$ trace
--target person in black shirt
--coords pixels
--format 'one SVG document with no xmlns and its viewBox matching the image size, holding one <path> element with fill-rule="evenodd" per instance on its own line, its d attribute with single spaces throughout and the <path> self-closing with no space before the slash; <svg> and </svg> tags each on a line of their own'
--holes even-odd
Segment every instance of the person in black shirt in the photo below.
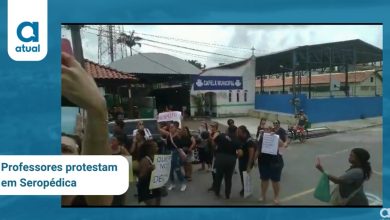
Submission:
<svg viewBox="0 0 390 220">
<path fill-rule="evenodd" d="M 238 127 L 237 133 L 238 137 L 242 144 L 243 156 L 239 158 L 239 168 L 242 186 L 242 190 L 240 191 L 240 195 L 243 197 L 244 193 L 243 172 L 246 171 L 249 173 L 253 165 L 253 161 L 256 147 L 255 143 L 252 139 L 248 130 L 244 125 Z"/>
<path fill-rule="evenodd" d="M 119 141 L 121 141 L 123 145 L 126 149 L 126 150 L 130 151 L 131 145 L 129 139 L 127 137 L 126 133 L 124 132 L 124 128 L 125 124 L 123 120 L 117 119 L 119 120 L 115 120 L 115 123 L 113 131 L 115 137 L 117 137 Z"/>
<path fill-rule="evenodd" d="M 151 177 L 152 172 L 155 168 L 153 161 L 154 156 L 158 151 L 158 146 L 156 142 L 152 140 L 147 140 L 142 146 L 140 150 L 139 169 L 139 180 L 137 184 L 138 200 L 140 203 L 143 202 L 148 206 L 159 206 L 161 203 L 161 189 L 159 188 L 151 190 L 149 188 Z"/>
<path fill-rule="evenodd" d="M 220 190 L 223 177 L 225 180 L 225 193 L 226 199 L 230 198 L 231 189 L 232 185 L 232 178 L 236 162 L 237 152 L 240 148 L 240 143 L 237 139 L 236 134 L 237 127 L 232 126 L 228 128 L 228 134 L 221 134 L 216 137 L 214 141 L 216 143 L 217 147 L 215 154 L 215 163 L 216 173 L 214 185 L 214 191 L 217 197 L 221 196 L 220 195 Z"/>
<path fill-rule="evenodd" d="M 216 137 L 220 134 L 220 131 L 218 129 L 218 123 L 216 122 L 212 122 L 209 127 L 210 127 L 210 142 L 208 151 L 211 161 L 214 161 L 211 168 L 213 183 L 212 181 L 212 186 L 207 190 L 210 191 L 215 191 L 214 187 L 215 183 L 215 151 L 217 148 L 217 146 L 215 142 Z"/>
<path fill-rule="evenodd" d="M 257 138 L 255 139 L 259 141 L 260 137 L 262 137 L 263 134 L 266 127 L 266 120 L 265 118 L 261 118 L 260 123 L 257 129 L 256 137 Z"/>
<path fill-rule="evenodd" d="M 269 181 L 271 178 L 274 194 L 274 202 L 277 206 L 279 204 L 279 200 L 280 184 L 281 173 L 284 166 L 284 162 L 281 153 L 282 155 L 281 149 L 287 147 L 287 134 L 285 130 L 280 127 L 280 122 L 277 120 L 273 122 L 274 128 L 265 128 L 264 132 L 269 133 L 273 133 L 279 135 L 279 149 L 277 155 L 266 154 L 261 152 L 263 136 L 262 134 L 260 137 L 259 143 L 255 158 L 258 156 L 258 165 L 260 174 L 261 182 L 261 195 L 258 201 L 265 202 L 266 200 L 266 193 L 269 185 Z"/>
</svg>

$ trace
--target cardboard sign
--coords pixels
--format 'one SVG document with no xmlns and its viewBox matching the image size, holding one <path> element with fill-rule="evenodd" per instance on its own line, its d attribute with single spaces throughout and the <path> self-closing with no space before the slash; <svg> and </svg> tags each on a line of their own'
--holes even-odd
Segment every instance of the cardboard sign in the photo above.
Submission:
<svg viewBox="0 0 390 220">
<path fill-rule="evenodd" d="M 267 133 L 264 133 L 263 137 L 262 148 L 261 152 L 266 154 L 277 155 L 278 151 L 279 137 L 279 135 Z"/>
<path fill-rule="evenodd" d="M 154 157 L 154 161 L 155 169 L 152 171 L 149 189 L 154 189 L 159 188 L 163 186 L 168 182 L 170 174 L 171 167 L 171 163 L 172 155 L 155 155 Z"/>
</svg>

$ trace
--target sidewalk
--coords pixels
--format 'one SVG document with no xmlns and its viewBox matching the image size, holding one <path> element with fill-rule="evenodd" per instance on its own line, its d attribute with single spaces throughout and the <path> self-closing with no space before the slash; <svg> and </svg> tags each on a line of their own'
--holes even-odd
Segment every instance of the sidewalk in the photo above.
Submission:
<svg viewBox="0 0 390 220">
<path fill-rule="evenodd" d="M 381 126 L 383 122 L 382 117 L 377 117 L 371 118 L 352 120 L 342 121 L 331 122 L 313 123 L 311 128 L 317 128 L 326 127 L 333 131 L 340 132 L 344 132 L 361 129 L 371 127 L 377 126 Z M 260 119 L 256 118 L 248 117 L 233 117 L 236 126 L 245 125 L 248 129 L 251 134 L 255 135 L 257 131 L 257 126 L 259 125 Z M 224 125 L 226 125 L 228 118 L 214 118 L 212 120 Z M 287 130 L 288 126 L 287 124 L 281 124 L 281 127 Z"/>
<path fill-rule="evenodd" d="M 383 121 L 382 117 L 375 117 L 373 118 L 360 119 L 352 120 L 331 122 L 316 123 L 311 125 L 313 126 L 311 127 L 326 127 L 339 133 L 344 132 L 356 130 L 372 127 L 378 126 L 382 126 L 383 122 Z"/>
</svg>

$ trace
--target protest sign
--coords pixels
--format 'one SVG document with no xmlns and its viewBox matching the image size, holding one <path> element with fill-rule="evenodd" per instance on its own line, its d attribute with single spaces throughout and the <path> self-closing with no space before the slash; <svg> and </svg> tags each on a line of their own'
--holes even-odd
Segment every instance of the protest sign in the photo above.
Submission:
<svg viewBox="0 0 390 220">
<path fill-rule="evenodd" d="M 134 182 L 133 173 L 132 158 L 132 156 L 125 156 L 125 157 L 127 160 L 129 164 L 129 182 Z"/>
<path fill-rule="evenodd" d="M 262 148 L 261 152 L 266 154 L 277 155 L 278 151 L 279 137 L 279 135 L 267 133 L 264 133 L 263 137 Z"/>
<path fill-rule="evenodd" d="M 149 189 L 154 189 L 159 188 L 163 186 L 168 182 L 171 168 L 171 155 L 155 155 L 154 157 L 154 161 L 155 169 L 152 171 Z"/>
<path fill-rule="evenodd" d="M 181 124 L 182 115 L 180 111 L 174 111 L 170 112 L 165 112 L 158 114 L 157 119 L 158 122 L 176 121 L 180 123 Z"/>
<path fill-rule="evenodd" d="M 253 193 L 252 189 L 251 178 L 249 174 L 248 175 L 247 171 L 243 171 L 243 175 L 244 189 L 244 198 L 250 197 L 249 196 Z"/>
</svg>

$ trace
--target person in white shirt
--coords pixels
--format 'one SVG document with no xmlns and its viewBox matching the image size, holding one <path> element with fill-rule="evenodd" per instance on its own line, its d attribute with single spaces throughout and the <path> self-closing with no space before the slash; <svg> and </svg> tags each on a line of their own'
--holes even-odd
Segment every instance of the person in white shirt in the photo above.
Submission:
<svg viewBox="0 0 390 220">
<path fill-rule="evenodd" d="M 144 124 L 142 120 L 140 120 L 139 122 L 138 120 L 137 127 L 137 128 L 133 130 L 133 137 L 135 137 L 138 130 L 141 129 L 139 130 L 144 130 L 145 134 L 145 140 L 149 140 L 153 139 L 152 135 L 149 129 L 144 127 Z"/>
</svg>

